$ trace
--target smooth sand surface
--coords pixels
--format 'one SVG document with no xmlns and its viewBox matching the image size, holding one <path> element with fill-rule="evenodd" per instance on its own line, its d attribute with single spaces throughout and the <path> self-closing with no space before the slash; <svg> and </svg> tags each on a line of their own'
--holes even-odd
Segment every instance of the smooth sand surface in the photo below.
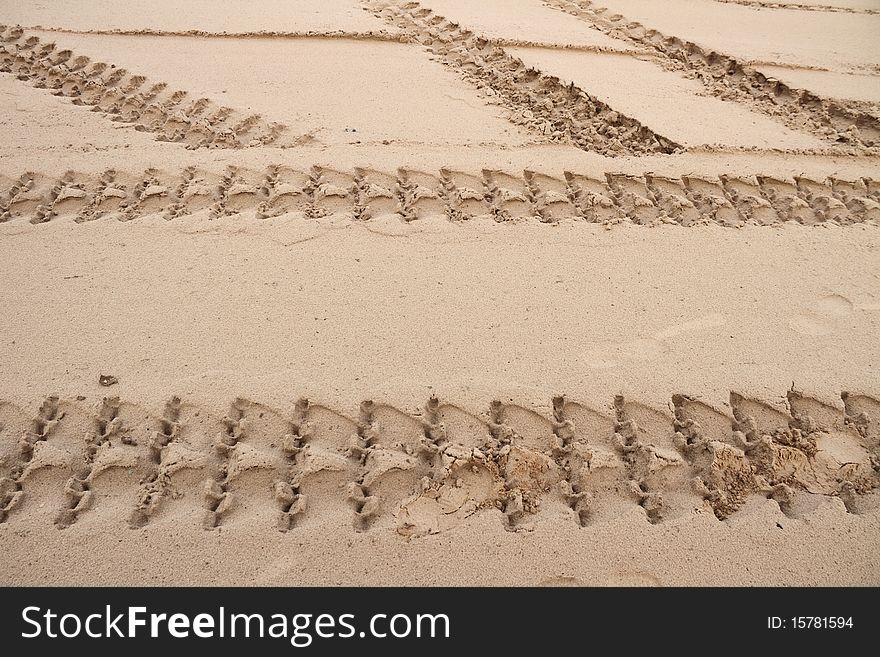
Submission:
<svg viewBox="0 0 880 657">
<path fill-rule="evenodd" d="M 621 27 L 583 2 L 427 2 L 189 3 L 183 11 L 161 2 L 0 5 L 0 225 L 0 584 L 441 585 L 878 585 L 880 576 L 880 129 L 873 95 L 880 52 L 870 35 L 878 18 L 863 1 L 784 9 L 733 2 L 653 3 L 615 0 L 603 3 L 645 27 Z M 700 44 L 682 56 L 676 36 Z"/>
<path fill-rule="evenodd" d="M 262 0 L 258 3 L 247 3 L 236 0 L 193 0 L 170 9 L 167 3 L 144 0 L 131 0 L 123 5 L 111 0 L 71 0 L 61 5 L 49 2 L 21 3 L 3 1 L 3 20 L 23 25 L 78 30 L 138 30 L 161 31 L 252 32 L 394 31 L 362 11 L 357 0 L 296 0 L 295 8 L 288 0 Z"/>
</svg>

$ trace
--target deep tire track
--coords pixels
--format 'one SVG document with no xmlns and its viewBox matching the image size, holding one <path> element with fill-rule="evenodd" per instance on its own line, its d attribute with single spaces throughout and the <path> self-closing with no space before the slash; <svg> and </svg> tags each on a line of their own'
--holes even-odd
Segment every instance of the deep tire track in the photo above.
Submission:
<svg viewBox="0 0 880 657">
<path fill-rule="evenodd" d="M 713 96 L 740 103 L 779 120 L 794 130 L 805 130 L 834 144 L 850 146 L 864 151 L 877 152 L 880 147 L 880 118 L 861 110 L 858 103 L 823 98 L 811 91 L 792 87 L 759 71 L 729 55 L 705 48 L 674 36 L 670 36 L 597 6 L 588 0 L 544 0 L 546 5 L 577 17 L 611 37 L 648 49 L 666 69 L 678 72 L 700 81 Z"/>
<path fill-rule="evenodd" d="M 415 2 L 398 5 L 381 1 L 366 1 L 366 6 L 378 17 L 399 28 L 474 85 L 489 92 L 508 111 L 513 122 L 545 136 L 552 141 L 570 143 L 583 150 L 598 152 L 609 156 L 654 153 L 672 153 L 681 149 L 680 145 L 654 132 L 636 120 L 617 111 L 573 84 L 565 84 L 558 78 L 529 67 L 500 47 Z"/>
<path fill-rule="evenodd" d="M 220 173 L 190 167 L 178 172 L 149 169 L 141 173 L 109 170 L 99 174 L 66 173 L 58 179 L 33 172 L 0 178 L 0 222 L 25 221 L 34 224 L 65 220 L 81 223 L 103 218 L 127 221 L 156 214 L 170 220 L 199 213 L 215 218 L 251 212 L 259 219 L 285 215 L 314 218 L 343 215 L 356 222 L 391 216 L 407 223 L 438 215 L 456 223 L 484 217 L 499 222 L 534 220 L 547 223 L 572 220 L 609 224 L 613 223 L 744 226 L 786 223 L 847 225 L 880 221 L 880 183 L 869 178 L 817 180 L 805 177 L 782 178 L 764 175 L 707 177 L 693 175 L 674 177 L 609 173 L 597 178 L 568 171 L 559 176 L 527 171 L 516 173 L 487 168 L 475 173 L 442 169 L 435 173 L 401 168 L 390 172 L 361 168 L 347 171 L 318 166 L 298 168 L 276 165 L 260 171 L 228 166 Z"/>
<path fill-rule="evenodd" d="M 360 532 L 383 526 L 409 537 L 443 531 L 486 509 L 496 509 L 509 531 L 528 529 L 534 517 L 554 508 L 585 528 L 626 508 L 641 507 L 647 522 L 656 524 L 693 513 L 709 512 L 723 520 L 737 513 L 752 496 L 774 499 L 788 516 L 805 517 L 826 497 L 838 497 L 851 514 L 880 509 L 880 400 L 863 394 L 843 393 L 839 404 L 822 401 L 791 389 L 781 404 L 730 393 L 729 411 L 711 406 L 691 395 L 675 394 L 668 409 L 617 396 L 604 410 L 558 395 L 544 408 L 496 400 L 479 412 L 431 396 L 422 409 L 412 411 L 366 399 L 356 416 L 302 399 L 284 411 L 242 397 L 233 401 L 229 415 L 219 420 L 208 410 L 173 397 L 151 422 L 149 410 L 108 397 L 89 411 L 84 402 L 48 397 L 33 420 L 16 405 L 0 401 L 0 445 L 3 455 L 1 522 L 35 514 L 63 529 L 124 500 L 128 507 L 122 520 L 137 528 L 153 522 L 202 522 L 205 529 L 253 518 L 287 532 L 321 520 L 328 503 L 349 506 L 351 528 Z M 119 478 L 111 496 L 99 494 L 112 472 L 144 475 Z M 61 509 L 43 509 L 49 500 L 66 499 Z"/>
</svg>

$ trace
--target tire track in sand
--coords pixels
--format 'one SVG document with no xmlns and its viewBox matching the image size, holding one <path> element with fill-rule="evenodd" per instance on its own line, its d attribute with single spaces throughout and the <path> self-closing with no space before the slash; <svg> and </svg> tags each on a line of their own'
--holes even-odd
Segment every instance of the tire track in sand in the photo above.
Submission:
<svg viewBox="0 0 880 657">
<path fill-rule="evenodd" d="M 139 405 L 108 397 L 90 409 L 82 401 L 48 397 L 34 418 L 10 402 L 0 401 L 0 521 L 15 523 L 17 517 L 41 516 L 61 529 L 90 518 L 116 521 L 135 527 L 164 522 L 201 523 L 206 530 L 232 523 L 249 522 L 291 531 L 341 519 L 357 532 L 383 527 L 409 537 L 442 532 L 478 513 L 494 511 L 509 531 L 524 531 L 543 515 L 561 515 L 585 527 L 635 511 L 653 525 L 697 513 L 713 513 L 720 521 L 735 515 L 752 497 L 773 499 L 788 517 L 807 517 L 825 498 L 836 497 L 851 514 L 880 508 L 880 400 L 863 394 L 843 393 L 838 404 L 789 390 L 783 401 L 768 402 L 731 392 L 728 410 L 712 406 L 689 394 L 675 394 L 666 408 L 618 396 L 604 410 L 559 394 L 543 407 L 495 399 L 482 412 L 432 396 L 421 410 L 409 410 L 371 400 L 362 401 L 357 417 L 302 398 L 286 410 L 238 397 L 224 419 L 195 404 L 172 397 L 158 416 Z"/>
<path fill-rule="evenodd" d="M 509 112 L 511 121 L 547 137 L 552 141 L 570 143 L 581 149 L 611 156 L 653 153 L 672 153 L 681 149 L 680 145 L 654 132 L 636 120 L 618 112 L 573 84 L 566 84 L 557 78 L 527 66 L 500 47 L 415 2 L 399 5 L 381 0 L 365 0 L 364 4 L 374 15 L 397 27 L 459 73 L 464 79 L 490 94 Z"/>
<path fill-rule="evenodd" d="M 218 148 L 235 148 L 271 144 L 286 128 L 281 123 L 268 123 L 257 114 L 246 115 L 227 107 L 221 107 L 205 98 L 194 99 L 185 91 L 169 89 L 166 83 L 153 83 L 143 76 L 130 73 L 111 64 L 97 62 L 68 50 L 57 50 L 54 43 L 41 43 L 40 39 L 17 27 L 0 26 L 0 72 L 8 73 L 36 87 L 49 90 L 56 96 L 70 98 L 75 105 L 87 106 L 110 117 L 117 122 L 133 125 L 136 130 L 155 133 L 157 140 L 183 143 L 190 149 L 205 147 Z"/>
<path fill-rule="evenodd" d="M 588 0 L 544 0 L 545 5 L 578 17 L 609 36 L 648 50 L 656 56 L 663 67 L 700 81 L 712 95 L 723 100 L 735 101 L 779 120 L 794 130 L 807 131 L 830 142 L 872 152 L 880 152 L 880 118 L 861 110 L 856 103 L 823 98 L 808 90 L 793 88 L 781 81 L 768 76 L 728 55 L 706 48 L 674 36 L 670 36 L 597 6 Z"/>
<path fill-rule="evenodd" d="M 278 164 L 254 171 L 230 165 L 218 173 L 191 167 L 178 172 L 149 169 L 141 173 L 109 170 L 99 174 L 68 172 L 57 178 L 33 172 L 8 177 L 0 175 L 0 222 L 23 221 L 37 224 L 66 219 L 81 223 L 101 218 L 128 221 L 141 217 L 159 215 L 169 220 L 202 212 L 213 218 L 251 212 L 258 218 L 288 215 L 315 218 L 340 215 L 359 222 L 390 216 L 408 222 L 439 216 L 455 222 L 485 217 L 498 222 L 533 220 L 550 223 L 562 220 L 576 220 L 607 224 L 630 222 L 640 225 L 675 224 L 684 226 L 717 225 L 734 227 L 792 222 L 808 225 L 829 224 L 844 225 L 880 221 L 880 182 L 867 178 L 852 180 L 772 177 L 768 175 L 704 177 L 694 175 L 675 177 L 610 173 L 597 177 L 571 172 L 556 176 L 530 171 L 514 172 L 490 169 L 466 173 L 445 168 L 433 173 L 412 169 L 381 171 L 362 167 L 347 171 L 317 165 L 298 168 Z"/>
<path fill-rule="evenodd" d="M 867 8 L 845 7 L 831 5 L 811 4 L 806 4 L 783 2 L 773 2 L 761 0 L 713 0 L 716 2 L 730 4 L 736 4 L 752 8 L 789 10 L 798 11 L 807 11 L 875 15 L 880 14 L 880 10 Z"/>
</svg>

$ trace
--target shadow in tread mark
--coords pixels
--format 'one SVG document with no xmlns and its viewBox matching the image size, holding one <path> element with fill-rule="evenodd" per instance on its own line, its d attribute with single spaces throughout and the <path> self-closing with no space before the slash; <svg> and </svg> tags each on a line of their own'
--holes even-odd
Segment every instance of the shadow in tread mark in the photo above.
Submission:
<svg viewBox="0 0 880 657">
<path fill-rule="evenodd" d="M 318 166 L 296 169 L 275 164 L 258 171 L 230 165 L 219 173 L 191 167 L 176 172 L 151 168 L 139 173 L 109 170 L 97 175 L 68 171 L 59 178 L 31 172 L 11 177 L 0 175 L 0 222 L 23 220 L 38 224 L 67 217 L 78 223 L 104 218 L 125 221 L 147 216 L 161 216 L 168 220 L 203 213 L 209 220 L 248 212 L 260 219 L 288 214 L 313 219 L 340 215 L 357 222 L 393 216 L 406 223 L 436 215 L 458 223 L 481 217 L 501 222 L 533 220 L 546 223 L 568 220 L 610 224 L 629 222 L 641 225 L 675 224 L 688 227 L 710 224 L 734 227 L 785 223 L 848 225 L 880 221 L 880 191 L 869 177 L 854 181 L 831 179 L 825 182 L 772 178 L 767 176 L 704 178 L 689 176 L 678 178 L 608 173 L 601 179 L 566 171 L 559 177 L 531 171 L 513 172 L 485 169 L 477 174 L 441 168 L 436 174 L 400 168 L 387 172 L 359 167 L 349 172 Z"/>
<path fill-rule="evenodd" d="M 35 87 L 49 90 L 56 96 L 70 98 L 74 105 L 87 106 L 110 117 L 113 121 L 132 125 L 138 131 L 155 133 L 157 140 L 183 143 L 188 148 L 237 148 L 270 144 L 286 129 L 282 124 L 267 122 L 257 115 L 244 115 L 229 108 L 219 107 L 205 98 L 191 100 L 187 92 L 170 90 L 165 83 L 151 84 L 144 76 L 131 74 L 124 70 L 101 62 L 91 62 L 86 56 L 76 56 L 69 50 L 56 51 L 55 44 L 41 44 L 37 37 L 28 35 L 19 27 L 0 26 L 0 72 L 10 73 L 20 80 L 31 83 Z"/>
<path fill-rule="evenodd" d="M 612 416 L 560 395 L 552 398 L 548 410 L 497 399 L 479 414 L 433 396 L 414 414 L 392 405 L 366 399 L 356 420 L 331 407 L 301 399 L 287 413 L 248 398 L 236 398 L 221 419 L 202 406 L 171 397 L 158 416 L 137 405 L 109 396 L 94 406 L 55 397 L 45 399 L 33 418 L 13 404 L 0 400 L 0 499 L 3 522 L 36 515 L 59 526 L 127 518 L 133 528 L 156 522 L 201 523 L 208 529 L 230 523 L 248 522 L 294 532 L 317 524 L 389 529 L 409 538 L 446 531 L 479 512 L 495 513 L 509 531 L 528 531 L 551 517 L 567 517 L 584 527 L 634 511 L 654 524 L 705 511 L 723 520 L 737 513 L 751 495 L 772 498 L 789 517 L 806 517 L 825 499 L 838 497 L 850 513 L 864 513 L 880 503 L 880 401 L 864 394 L 844 393 L 840 404 L 791 390 L 779 401 L 767 402 L 731 392 L 729 414 L 689 395 L 673 394 L 669 411 L 616 396 Z"/>
</svg>

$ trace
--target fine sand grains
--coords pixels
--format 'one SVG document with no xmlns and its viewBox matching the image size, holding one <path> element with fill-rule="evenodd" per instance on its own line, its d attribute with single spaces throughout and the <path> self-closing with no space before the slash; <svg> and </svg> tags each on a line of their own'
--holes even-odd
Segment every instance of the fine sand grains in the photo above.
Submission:
<svg viewBox="0 0 880 657">
<path fill-rule="evenodd" d="M 0 584 L 428 585 L 877 585 L 880 526 L 880 163 L 874 6 L 864 2 L 651 2 L 398 0 L 186 4 L 158 1 L 15 5 L 0 8 L 0 472 Z"/>
</svg>

